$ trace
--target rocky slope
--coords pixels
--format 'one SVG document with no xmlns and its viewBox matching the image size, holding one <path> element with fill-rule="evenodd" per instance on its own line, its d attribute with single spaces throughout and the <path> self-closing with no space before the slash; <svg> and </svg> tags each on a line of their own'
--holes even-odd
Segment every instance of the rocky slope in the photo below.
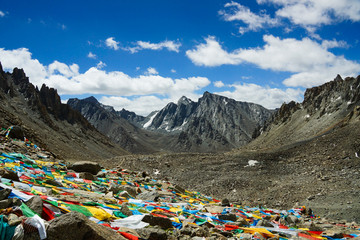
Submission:
<svg viewBox="0 0 360 240">
<path fill-rule="evenodd" d="M 127 150 L 132 153 L 138 154 L 151 153 L 167 150 L 168 143 L 172 141 L 172 136 L 168 136 L 152 132 L 147 131 L 137 126 L 141 122 L 145 120 L 145 117 L 138 116 L 134 113 L 124 110 L 120 111 L 116 111 L 110 106 L 101 105 L 93 96 L 85 99 L 80 100 L 76 98 L 68 100 L 67 104 L 79 112 L 98 130 Z"/>
<path fill-rule="evenodd" d="M 12 125 L 18 125 L 22 127 L 27 138 L 38 143 L 40 147 L 47 148 L 55 154 L 68 159 L 95 158 L 102 158 L 128 153 L 117 145 L 113 143 L 106 137 L 99 132 L 78 112 L 74 110 L 68 105 L 61 103 L 60 98 L 55 89 L 43 85 L 40 90 L 30 83 L 23 70 L 15 68 L 12 73 L 5 73 L 0 65 L 0 126 L 6 128 Z"/>
<path fill-rule="evenodd" d="M 360 103 L 360 77 L 354 78 L 347 78 L 344 80 L 338 75 L 334 80 L 317 87 L 307 89 L 304 96 L 304 101 L 300 103 L 291 102 L 287 104 L 283 104 L 279 110 L 261 131 L 261 135 L 247 147 L 256 148 L 277 147 L 301 141 L 305 141 L 325 134 L 346 123 Z"/>
</svg>

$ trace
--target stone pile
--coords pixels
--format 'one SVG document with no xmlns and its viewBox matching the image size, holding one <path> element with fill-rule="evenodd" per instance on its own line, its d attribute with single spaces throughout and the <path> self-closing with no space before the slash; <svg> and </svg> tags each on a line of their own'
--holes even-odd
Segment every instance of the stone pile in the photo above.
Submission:
<svg viewBox="0 0 360 240">
<path fill-rule="evenodd" d="M 225 199 L 221 201 L 197 192 L 192 192 L 166 181 L 154 180 L 145 172 L 135 172 L 120 168 L 104 169 L 97 163 L 86 161 L 69 164 L 56 161 L 52 155 L 25 141 L 12 139 L 5 136 L 0 138 L 0 173 L 1 177 L 0 188 L 0 220 L 2 224 L 0 230 L 1 239 L 195 239 L 301 239 L 347 239 L 359 237 L 360 231 L 356 223 L 335 223 L 315 216 L 311 210 L 303 206 L 287 210 L 282 210 L 243 206 L 232 203 Z"/>
</svg>

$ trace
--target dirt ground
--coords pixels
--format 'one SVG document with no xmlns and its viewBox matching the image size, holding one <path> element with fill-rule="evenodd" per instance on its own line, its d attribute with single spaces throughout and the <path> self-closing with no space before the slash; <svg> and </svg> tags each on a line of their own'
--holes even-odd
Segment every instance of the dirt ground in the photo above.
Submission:
<svg viewBox="0 0 360 240">
<path fill-rule="evenodd" d="M 360 222 L 360 132 L 359 123 L 344 126 L 318 138 L 276 149 L 260 150 L 239 149 L 228 153 L 216 154 L 169 154 L 147 155 L 136 155 L 117 157 L 103 161 L 103 165 L 112 166 L 116 165 L 136 171 L 147 171 L 155 178 L 168 179 L 186 188 L 220 198 L 227 198 L 234 202 L 249 206 L 261 206 L 272 208 L 288 209 L 297 205 L 304 205 L 313 209 L 314 213 L 320 216 L 339 221 L 343 220 Z M 258 161 L 253 166 L 249 166 L 249 162 Z"/>
</svg>

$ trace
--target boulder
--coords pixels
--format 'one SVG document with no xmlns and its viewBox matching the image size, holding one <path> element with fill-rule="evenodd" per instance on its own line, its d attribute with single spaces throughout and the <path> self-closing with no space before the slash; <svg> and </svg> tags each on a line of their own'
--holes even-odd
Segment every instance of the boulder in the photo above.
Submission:
<svg viewBox="0 0 360 240">
<path fill-rule="evenodd" d="M 138 195 L 137 198 L 138 199 L 149 201 L 157 201 L 159 197 L 159 193 L 156 191 L 148 191 L 144 192 Z"/>
<path fill-rule="evenodd" d="M 221 206 L 228 207 L 230 207 L 230 201 L 226 198 L 224 199 L 222 199 L 221 204 Z"/>
<path fill-rule="evenodd" d="M 173 228 L 173 226 L 171 220 L 168 218 L 158 217 L 151 215 L 145 215 L 142 221 L 145 222 L 149 223 L 152 226 L 159 226 L 163 229 L 166 229 Z"/>
<path fill-rule="evenodd" d="M 93 180 L 91 181 L 97 180 L 94 175 L 88 172 L 83 172 L 79 173 L 79 178 L 81 178 L 87 180 Z"/>
<path fill-rule="evenodd" d="M 11 138 L 17 139 L 24 140 L 25 135 L 23 130 L 22 127 L 18 126 L 15 125 L 10 127 L 11 129 L 9 133 L 8 137 Z"/>
<path fill-rule="evenodd" d="M 292 215 L 288 215 L 285 219 L 289 224 L 295 224 L 299 222 L 299 218 L 295 217 L 297 216 Z"/>
<path fill-rule="evenodd" d="M 163 229 L 152 227 L 146 227 L 148 228 L 137 229 L 136 231 L 140 236 L 142 239 L 153 240 L 167 240 L 168 238 L 166 233 Z"/>
<path fill-rule="evenodd" d="M 5 188 L 5 189 L 0 190 L 0 201 L 9 198 L 7 197 L 11 194 L 12 190 L 10 189 Z"/>
<path fill-rule="evenodd" d="M 275 227 L 267 220 L 261 219 L 263 220 L 260 220 L 256 225 L 256 226 L 271 227 Z"/>
<path fill-rule="evenodd" d="M 185 194 L 185 189 L 178 185 L 175 185 L 174 187 L 174 191 L 181 194 Z"/>
<path fill-rule="evenodd" d="M 3 169 L 0 169 L 0 176 L 4 178 L 10 179 L 11 180 L 20 182 L 19 178 L 16 172 L 9 170 L 5 169 L 1 168 Z"/>
<path fill-rule="evenodd" d="M 70 166 L 70 168 L 77 172 L 87 172 L 92 174 L 95 175 L 101 170 L 101 165 L 100 167 L 99 163 L 88 161 L 80 161 L 72 164 L 72 166 Z"/>
<path fill-rule="evenodd" d="M 22 203 L 20 199 L 16 198 L 8 198 L 10 199 L 5 199 L 0 201 L 0 209 L 4 209 L 14 206 L 20 206 Z"/>
<path fill-rule="evenodd" d="M 39 196 L 34 196 L 26 202 L 26 205 L 32 210 L 36 213 L 40 215 L 38 216 L 41 216 L 43 211 L 43 201 L 41 197 Z"/>
<path fill-rule="evenodd" d="M 235 222 L 237 220 L 237 216 L 234 214 L 220 214 L 222 215 L 218 215 L 218 218 L 221 220 L 231 221 Z"/>
<path fill-rule="evenodd" d="M 129 216 L 133 215 L 132 211 L 128 208 L 128 204 L 126 203 L 124 203 L 121 208 L 120 211 L 127 216 Z"/>
<path fill-rule="evenodd" d="M 80 213 L 74 211 L 63 215 L 54 219 L 49 222 L 49 226 L 47 228 L 47 233 L 48 239 L 55 240 L 68 240 L 79 239 L 106 240 L 110 240 L 125 239 L 117 233 L 110 228 L 100 225 L 90 220 L 84 215 Z"/>
<path fill-rule="evenodd" d="M 59 187 L 63 187 L 62 183 L 59 182 L 53 179 L 46 179 L 45 182 L 46 183 L 50 185 L 56 186 Z"/>
<path fill-rule="evenodd" d="M 136 197 L 137 193 L 137 191 L 136 187 L 129 186 L 125 185 L 120 185 L 112 183 L 111 183 L 109 188 L 108 191 L 112 191 L 115 195 L 116 194 L 120 192 L 125 191 L 130 195 L 133 197 Z"/>
</svg>

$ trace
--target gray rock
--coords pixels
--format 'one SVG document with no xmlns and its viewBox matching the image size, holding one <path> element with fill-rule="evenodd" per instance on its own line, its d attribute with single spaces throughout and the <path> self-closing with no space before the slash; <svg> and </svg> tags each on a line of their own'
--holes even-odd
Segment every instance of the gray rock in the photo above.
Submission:
<svg viewBox="0 0 360 240">
<path fill-rule="evenodd" d="M 185 189 L 178 185 L 175 185 L 174 187 L 174 191 L 178 193 L 184 194 L 185 193 Z"/>
<path fill-rule="evenodd" d="M 93 174 L 92 174 L 88 172 L 83 172 L 79 173 L 79 178 L 85 179 L 88 180 L 92 180 L 92 181 L 96 180 L 96 179 Z"/>
<path fill-rule="evenodd" d="M 115 195 L 116 194 L 120 192 L 125 191 L 130 195 L 135 198 L 137 194 L 137 190 L 136 187 L 129 186 L 125 185 L 125 186 L 112 183 L 111 183 L 109 188 L 108 191 L 112 191 Z"/>
<path fill-rule="evenodd" d="M 0 201 L 9 198 L 7 197 L 11 194 L 12 190 L 7 188 L 0 190 Z"/>
<path fill-rule="evenodd" d="M 100 167 L 99 163 L 88 161 L 82 161 L 74 163 L 70 166 L 70 168 L 77 172 L 87 172 L 92 174 L 95 175 L 101 170 L 101 165 Z"/>
<path fill-rule="evenodd" d="M 55 186 L 59 187 L 63 187 L 62 183 L 59 182 L 53 179 L 47 179 L 46 178 L 45 183 Z"/>
<path fill-rule="evenodd" d="M 22 203 L 20 199 L 16 198 L 8 198 L 10 199 L 5 199 L 0 201 L 0 209 L 4 209 L 14 206 L 20 206 Z"/>
<path fill-rule="evenodd" d="M 124 214 L 128 216 L 129 216 L 133 215 L 132 211 L 129 209 L 127 205 L 129 204 L 125 203 L 124 203 L 121 208 L 120 211 Z"/>
<path fill-rule="evenodd" d="M 299 222 L 299 218 L 295 217 L 297 216 L 292 215 L 288 215 L 285 219 L 289 224 L 295 224 Z"/>
<path fill-rule="evenodd" d="M 230 207 L 230 201 L 226 198 L 224 199 L 222 199 L 221 204 L 221 206 L 226 206 Z"/>
<path fill-rule="evenodd" d="M 18 176 L 16 172 L 9 170 L 1 168 L 0 171 L 0 175 L 1 177 L 9 179 L 14 181 L 18 181 L 18 182 L 20 181 Z"/>
<path fill-rule="evenodd" d="M 32 210 L 41 216 L 42 215 L 43 207 L 43 201 L 41 197 L 39 196 L 34 196 L 26 202 L 26 205 Z"/>
<path fill-rule="evenodd" d="M 255 225 L 258 226 L 271 227 L 275 227 L 267 220 L 261 219 L 263 220 L 261 220 Z"/>
<path fill-rule="evenodd" d="M 159 197 L 159 193 L 156 191 L 146 191 L 148 192 L 144 192 L 138 195 L 137 198 L 138 199 L 150 201 L 157 201 Z"/>
<path fill-rule="evenodd" d="M 218 218 L 221 220 L 231 221 L 235 222 L 237 220 L 237 216 L 234 214 L 220 214 L 222 215 L 218 215 Z"/>
<path fill-rule="evenodd" d="M 5 209 L 11 206 L 12 203 L 12 199 L 3 199 L 5 200 L 1 200 L 0 203 L 0 209 Z"/>
<path fill-rule="evenodd" d="M 47 230 L 48 239 L 55 240 L 72 240 L 77 239 L 108 240 L 113 239 L 118 240 L 125 239 L 110 228 L 100 225 L 90 220 L 84 215 L 80 213 L 74 211 L 63 215 L 54 219 L 50 221 Z"/>
<path fill-rule="evenodd" d="M 250 225 L 248 221 L 245 221 L 247 220 L 241 217 L 238 217 L 237 221 L 231 224 L 234 225 L 241 227 L 248 226 Z"/>
<path fill-rule="evenodd" d="M 14 125 L 16 126 L 13 126 L 9 127 L 13 129 L 10 130 L 9 137 L 9 138 L 13 138 L 17 139 L 24 140 L 25 135 L 23 130 L 22 127 L 18 126 Z"/>
<path fill-rule="evenodd" d="M 140 236 L 142 239 L 153 240 L 167 240 L 168 238 L 166 233 L 163 229 L 152 227 L 146 227 L 148 228 L 137 229 L 136 231 Z"/>
<path fill-rule="evenodd" d="M 184 224 L 179 233 L 182 235 L 195 236 L 195 233 L 193 228 L 187 225 L 184 226 Z"/>
<path fill-rule="evenodd" d="M 8 216 L 8 224 L 11 226 L 15 226 L 20 224 L 25 217 L 21 216 L 23 217 L 19 217 L 15 214 L 11 213 Z"/>
<path fill-rule="evenodd" d="M 101 178 L 106 178 L 106 173 L 101 171 L 99 171 L 96 175 L 96 177 Z"/>
<path fill-rule="evenodd" d="M 145 215 L 142 221 L 145 222 L 149 223 L 152 226 L 158 226 L 162 228 L 162 229 L 166 229 L 173 228 L 173 226 L 171 220 L 169 218 L 157 217 L 156 217 L 152 215 Z"/>
</svg>

